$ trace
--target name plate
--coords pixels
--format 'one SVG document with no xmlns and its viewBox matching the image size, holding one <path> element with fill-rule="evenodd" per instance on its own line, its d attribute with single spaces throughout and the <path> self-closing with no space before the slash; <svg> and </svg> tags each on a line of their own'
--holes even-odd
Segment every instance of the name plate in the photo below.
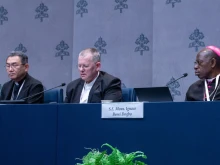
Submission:
<svg viewBox="0 0 220 165">
<path fill-rule="evenodd" d="M 113 103 L 102 103 L 102 118 L 143 118 L 143 102 L 115 102 Z"/>
</svg>

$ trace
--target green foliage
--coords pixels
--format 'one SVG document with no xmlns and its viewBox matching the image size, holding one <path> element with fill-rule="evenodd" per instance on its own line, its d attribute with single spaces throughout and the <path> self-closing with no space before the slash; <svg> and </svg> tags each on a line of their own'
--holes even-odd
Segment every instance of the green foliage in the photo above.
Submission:
<svg viewBox="0 0 220 165">
<path fill-rule="evenodd" d="M 106 151 L 101 152 L 95 149 L 89 149 L 91 150 L 87 155 L 83 157 L 82 162 L 83 163 L 78 163 L 75 165 L 148 165 L 143 162 L 135 160 L 134 159 L 138 158 L 142 158 L 147 159 L 147 157 L 143 152 L 139 151 L 133 152 L 128 154 L 122 153 L 117 149 L 106 143 L 101 146 L 101 147 L 105 146 L 109 147 L 112 151 L 112 153 L 108 155 Z"/>
</svg>

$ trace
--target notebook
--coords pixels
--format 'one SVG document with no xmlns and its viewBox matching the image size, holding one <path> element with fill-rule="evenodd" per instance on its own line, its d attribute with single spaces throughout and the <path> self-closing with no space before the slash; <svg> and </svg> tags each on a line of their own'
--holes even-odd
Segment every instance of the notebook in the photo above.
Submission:
<svg viewBox="0 0 220 165">
<path fill-rule="evenodd" d="M 172 102 L 173 100 L 173 99 L 170 92 L 169 88 L 165 86 L 166 87 L 155 87 L 139 88 L 134 88 L 137 98 L 137 101 L 156 102 L 164 102 L 168 101 Z"/>
</svg>

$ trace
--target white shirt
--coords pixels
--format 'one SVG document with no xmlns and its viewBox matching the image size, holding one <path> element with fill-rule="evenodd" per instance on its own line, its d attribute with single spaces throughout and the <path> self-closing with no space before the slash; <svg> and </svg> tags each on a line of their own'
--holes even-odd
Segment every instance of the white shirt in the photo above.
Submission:
<svg viewBox="0 0 220 165">
<path fill-rule="evenodd" d="M 85 82 L 81 93 L 80 99 L 80 103 L 88 103 L 88 99 L 90 91 L 96 80 L 99 75 L 99 71 L 97 76 L 92 82 L 88 83 Z"/>
</svg>

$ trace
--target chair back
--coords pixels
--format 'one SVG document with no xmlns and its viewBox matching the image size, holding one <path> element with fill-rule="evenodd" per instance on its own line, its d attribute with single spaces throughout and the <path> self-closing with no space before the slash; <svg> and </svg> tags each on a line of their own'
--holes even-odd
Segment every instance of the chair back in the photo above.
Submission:
<svg viewBox="0 0 220 165">
<path fill-rule="evenodd" d="M 55 89 L 48 91 L 44 93 L 44 103 L 63 103 L 63 90 L 62 88 L 60 89 Z"/>
<path fill-rule="evenodd" d="M 134 89 L 135 88 L 122 88 L 122 102 L 135 102 L 136 100 L 136 95 Z"/>
</svg>

